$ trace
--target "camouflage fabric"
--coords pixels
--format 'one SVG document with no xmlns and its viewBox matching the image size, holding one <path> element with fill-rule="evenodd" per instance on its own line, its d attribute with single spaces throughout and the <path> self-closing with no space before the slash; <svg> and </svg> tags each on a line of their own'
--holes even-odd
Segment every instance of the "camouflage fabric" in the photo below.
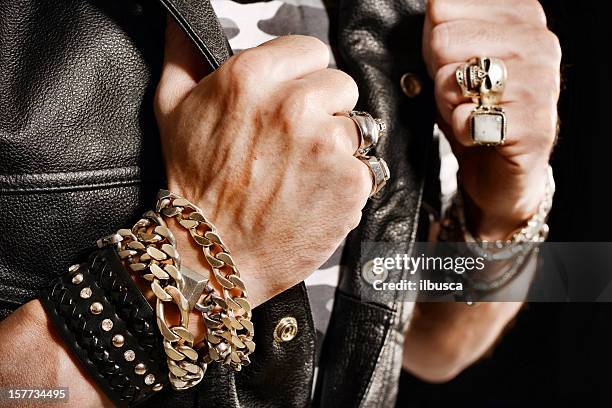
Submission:
<svg viewBox="0 0 612 408">
<path fill-rule="evenodd" d="M 313 36 L 333 47 L 333 43 L 329 40 L 336 37 L 330 34 L 330 16 L 336 15 L 335 1 L 329 0 L 291 0 L 258 2 L 223 0 L 211 0 L 212 5 L 220 20 L 221 24 L 234 52 L 253 47 L 279 36 L 294 34 Z M 331 67 L 336 67 L 332 52 Z"/>
</svg>

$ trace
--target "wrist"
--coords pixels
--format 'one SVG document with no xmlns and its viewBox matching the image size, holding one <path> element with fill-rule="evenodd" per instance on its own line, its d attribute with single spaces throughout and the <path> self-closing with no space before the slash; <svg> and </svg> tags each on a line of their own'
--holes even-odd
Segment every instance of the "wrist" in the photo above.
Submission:
<svg viewBox="0 0 612 408">
<path fill-rule="evenodd" d="M 265 259 L 273 259 L 274 253 L 269 251 L 261 242 L 254 242 L 248 239 L 252 232 L 238 222 L 236 218 L 226 216 L 227 212 L 232 211 L 229 207 L 224 211 L 218 208 L 211 208 L 205 203 L 214 202 L 212 198 L 208 199 L 209 195 L 213 196 L 221 194 L 214 186 L 210 186 L 204 191 L 198 191 L 181 187 L 185 184 L 173 179 L 168 179 L 168 189 L 185 198 L 201 197 L 193 202 L 205 212 L 208 219 L 217 227 L 224 242 L 232 253 L 234 259 L 240 271 L 240 275 L 245 284 L 248 291 L 249 302 L 253 308 L 257 307 L 285 289 L 284 287 L 278 287 L 272 282 L 266 282 L 261 278 L 266 274 L 264 270 L 266 263 L 260 260 Z M 166 218 L 167 224 L 175 236 L 182 264 L 201 274 L 206 275 L 211 271 L 202 251 L 202 247 L 197 244 L 186 229 L 179 225 L 175 218 Z"/>
<path fill-rule="evenodd" d="M 0 383 L 12 387 L 30 387 L 45 388 L 70 387 L 70 401 L 81 407 L 103 407 L 112 406 L 110 401 L 96 384 L 85 372 L 51 325 L 50 320 L 39 300 L 35 299 L 21 306 L 0 324 L 1 333 L 10 333 L 11 341 L 0 342 L 0 351 L 5 361 L 16 361 L 16 364 L 1 365 L 0 374 Z M 19 347 L 15 348 L 16 343 Z"/>
<path fill-rule="evenodd" d="M 241 276 L 248 291 L 249 298 L 249 302 L 253 308 L 265 302 L 269 297 L 265 292 L 265 287 L 260 280 L 255 277 L 253 272 L 257 267 L 248 263 L 248 254 L 243 246 L 239 245 L 232 239 L 233 235 L 230 230 L 230 234 L 222 232 L 224 241 L 232 252 L 237 264 L 241 271 Z M 181 263 L 196 272 L 202 275 L 206 275 L 210 274 L 210 267 L 206 261 L 201 247 L 193 239 L 187 230 L 179 225 L 175 219 L 166 219 L 168 228 L 172 231 L 176 239 L 177 247 L 181 257 Z M 205 333 L 205 327 L 198 323 L 197 332 Z M 194 311 L 190 313 L 200 316 L 200 312 Z"/>
<path fill-rule="evenodd" d="M 193 387 L 201 381 L 208 364 L 214 363 L 227 364 L 237 371 L 250 363 L 249 356 L 255 349 L 252 315 L 252 306 L 247 297 L 247 290 L 229 250 L 213 225 L 196 205 L 185 198 L 166 190 L 159 190 L 154 210 L 149 210 L 129 229 L 121 229 L 115 234 L 99 241 L 99 245 L 117 244 L 118 256 L 129 264 L 129 268 L 140 273 L 143 279 L 151 282 L 151 288 L 156 298 L 157 324 L 163 337 L 169 372 L 169 380 L 174 389 L 180 390 Z M 200 250 L 187 251 L 186 259 L 199 270 L 194 270 L 182 262 L 177 240 L 172 228 L 181 234 L 179 227 L 190 234 L 190 238 L 180 237 L 184 244 L 183 249 L 189 249 L 191 240 L 198 244 Z M 203 325 L 191 325 L 192 316 L 198 317 L 197 313 L 189 315 L 194 310 L 200 311 Z M 204 270 L 196 260 L 198 252 L 202 254 L 208 267 Z M 179 315 L 167 313 L 174 309 Z M 201 336 L 201 343 L 195 340 Z M 181 361 L 181 366 L 177 366 L 177 361 Z"/>
<path fill-rule="evenodd" d="M 546 198 L 548 178 L 548 166 L 540 171 L 533 171 L 529 176 L 521 178 L 520 182 L 505 189 L 509 193 L 501 197 L 495 197 L 484 203 L 478 203 L 465 192 L 464 203 L 467 227 L 474 235 L 485 241 L 507 240 L 518 230 L 523 227 L 532 216 L 538 212 L 539 207 Z"/>
</svg>

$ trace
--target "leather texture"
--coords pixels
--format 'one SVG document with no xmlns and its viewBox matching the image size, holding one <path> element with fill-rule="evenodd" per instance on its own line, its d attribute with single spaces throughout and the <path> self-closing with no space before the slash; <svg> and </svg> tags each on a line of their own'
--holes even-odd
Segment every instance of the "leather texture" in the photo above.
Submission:
<svg viewBox="0 0 612 408">
<path fill-rule="evenodd" d="M 151 388 L 156 384 L 168 386 L 168 370 L 165 364 L 165 355 L 161 347 L 162 337 L 156 330 L 155 313 L 121 263 L 115 250 L 111 248 L 93 251 L 85 262 L 79 264 L 78 269 L 67 272 L 57 278 L 41 296 L 41 301 L 55 328 L 85 369 L 117 406 L 125 407 L 142 403 L 156 392 Z M 93 314 L 89 307 L 95 302 L 99 303 L 104 307 L 100 314 Z M 113 346 L 112 339 L 118 334 L 124 337 L 124 344 L 120 347 Z M 146 374 L 137 374 L 134 369 L 138 363 L 146 364 Z M 110 320 L 113 324 L 111 330 L 103 330 L 101 326 L 103 320 Z M 133 361 L 126 361 L 124 354 L 128 349 L 135 353 Z M 155 381 L 148 385 L 144 383 L 145 375 L 154 375 Z M 78 275 L 82 276 L 82 282 L 73 282 L 73 277 Z M 84 290 L 89 290 L 90 296 L 85 298 L 82 294 Z"/>
<path fill-rule="evenodd" d="M 359 108 L 383 119 L 387 125 L 387 136 L 380 141 L 373 154 L 386 159 L 392 176 L 383 190 L 369 201 L 358 229 L 349 236 L 341 264 L 346 266 L 342 273 L 322 354 L 324 365 L 320 368 L 316 401 L 322 407 L 380 407 L 393 406 L 397 393 L 397 382 L 401 369 L 403 339 L 413 308 L 410 292 L 386 291 L 377 293 L 375 298 L 367 295 L 366 281 L 361 276 L 363 264 L 373 257 L 393 257 L 398 253 L 410 253 L 417 237 L 423 193 L 429 170 L 437 165 L 432 139 L 434 115 L 433 91 L 421 55 L 421 37 L 425 5 L 423 1 L 369 0 L 342 0 L 340 4 L 338 46 L 342 54 L 339 66 L 355 79 L 360 89 Z M 399 84 L 404 73 L 410 73 L 420 79 L 423 89 L 419 95 L 412 97 L 404 95 Z M 362 247 L 364 242 L 384 243 L 372 256 Z M 389 271 L 389 281 L 405 280 L 407 271 Z"/>
<path fill-rule="evenodd" d="M 162 0 L 155 2 L 100 0 L 0 0 L 0 150 L 3 165 L 0 174 L 0 308 L 3 317 L 30 299 L 76 260 L 77 254 L 100 237 L 131 224 L 152 202 L 158 188 L 163 185 L 158 134 L 151 103 L 161 67 L 166 10 L 172 15 L 202 53 L 203 59 L 214 69 L 232 54 L 208 0 Z M 391 406 L 395 396 L 401 361 L 402 335 L 411 314 L 410 302 L 391 294 L 372 301 L 363 299 L 360 258 L 362 241 L 392 241 L 408 251 L 416 235 L 433 125 L 432 91 L 419 55 L 424 1 L 342 0 L 338 22 L 338 45 L 343 52 L 340 66 L 356 78 L 361 90 L 360 108 L 386 120 L 389 131 L 376 152 L 388 161 L 393 176 L 381 194 L 373 198 L 364 212 L 362 225 L 349 236 L 343 262 L 347 267 L 343 272 L 323 354 L 313 405 L 321 406 Z M 303 283 L 281 294 L 254 310 L 257 349 L 250 365 L 237 374 L 217 366 L 211 367 L 198 387 L 179 394 L 166 388 L 147 401 L 147 406 L 224 407 L 301 407 L 310 405 L 314 366 L 314 327 Z M 292 316 L 298 320 L 298 335 L 291 342 L 275 343 L 272 334 L 280 318 Z M 399 82 L 403 72 L 412 72 L 423 80 L 424 92 L 413 98 L 402 95 Z"/>
<path fill-rule="evenodd" d="M 65 271 L 81 249 L 94 243 L 96 239 L 130 223 L 153 199 L 164 174 L 155 164 L 160 156 L 157 129 L 151 104 L 161 64 L 165 16 L 160 7 L 144 6 L 132 1 L 61 1 L 16 0 L 0 2 L 0 155 L 2 162 L 0 173 L 0 278 L 0 307 L 3 315 L 36 296 L 55 274 Z"/>
</svg>

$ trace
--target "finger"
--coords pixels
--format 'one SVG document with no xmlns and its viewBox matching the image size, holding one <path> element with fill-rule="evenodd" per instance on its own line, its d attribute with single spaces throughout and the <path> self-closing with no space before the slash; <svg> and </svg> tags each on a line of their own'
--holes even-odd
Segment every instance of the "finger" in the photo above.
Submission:
<svg viewBox="0 0 612 408">
<path fill-rule="evenodd" d="M 169 113 L 179 104 L 209 71 L 209 67 L 205 64 L 201 55 L 184 33 L 171 17 L 168 17 L 165 38 L 165 48 L 163 66 L 159 84 L 157 90 L 157 108 L 163 113 Z"/>
<path fill-rule="evenodd" d="M 504 144 L 498 148 L 513 149 L 515 154 L 526 153 L 521 149 L 536 149 L 540 146 L 552 146 L 554 139 L 557 120 L 555 110 L 544 107 L 540 109 L 527 108 L 524 103 L 509 103 L 503 106 L 506 118 L 506 135 Z M 470 122 L 471 114 L 476 105 L 472 103 L 466 103 L 456 107 L 452 114 L 451 122 L 454 136 L 457 142 L 464 146 L 474 146 L 470 130 Z"/>
<path fill-rule="evenodd" d="M 439 24 L 431 30 L 429 44 L 431 48 L 429 52 L 430 58 L 431 71 L 436 72 L 441 67 L 448 64 L 462 62 L 476 56 L 486 56 L 500 58 L 505 61 L 513 58 L 539 65 L 558 65 L 561 57 L 561 51 L 557 37 L 550 31 L 523 25 L 502 25 L 495 23 L 471 20 L 459 20 Z"/>
<path fill-rule="evenodd" d="M 375 182 L 373 173 L 369 166 L 363 161 L 356 158 L 356 160 L 360 166 L 359 165 L 360 176 L 363 181 L 360 185 L 361 189 L 361 194 L 365 197 L 366 201 L 363 204 L 364 207 L 367 202 L 367 199 L 371 196 L 373 191 Z"/>
<path fill-rule="evenodd" d="M 457 106 L 461 104 L 470 102 L 471 98 L 463 96 L 461 88 L 457 82 L 455 74 L 457 70 L 464 63 L 452 63 L 444 66 L 437 71 L 434 81 L 434 86 L 435 98 L 440 116 L 447 123 L 451 122 L 452 113 Z"/>
<path fill-rule="evenodd" d="M 346 204 L 351 204 L 343 213 L 350 225 L 348 229 L 353 229 L 357 227 L 361 218 L 362 212 L 367 203 L 373 188 L 373 177 L 369 168 L 366 164 L 354 157 L 340 156 L 333 160 L 329 170 L 332 175 L 327 181 L 328 185 L 333 187 L 337 192 L 337 200 Z"/>
<path fill-rule="evenodd" d="M 248 49 L 233 57 L 226 64 L 229 68 L 236 67 L 239 75 L 247 74 L 251 75 L 261 83 L 270 82 L 281 82 L 299 78 L 315 71 L 327 68 L 330 60 L 330 52 L 328 46 L 318 39 L 314 37 L 298 35 L 290 35 L 276 38 L 254 48 Z"/>
<path fill-rule="evenodd" d="M 365 207 L 374 187 L 374 176 L 368 165 L 363 161 L 357 158 L 352 158 L 351 163 L 350 171 L 354 172 L 355 182 L 350 188 L 354 189 L 359 196 L 363 198 L 361 204 L 361 208 Z"/>
<path fill-rule="evenodd" d="M 548 106 L 557 102 L 560 89 L 560 75 L 558 69 L 552 69 L 548 67 L 527 64 L 513 60 L 508 60 L 505 64 L 507 68 L 508 75 L 505 88 L 500 98 L 501 105 L 513 102 L 520 102 L 534 106 Z M 456 106 L 468 102 L 472 102 L 470 98 L 463 96 L 462 91 L 456 80 L 455 72 L 463 63 L 456 63 L 443 66 L 436 74 L 435 83 L 435 93 L 439 111 L 442 117 L 446 122 L 450 123 L 452 113 Z"/>
<path fill-rule="evenodd" d="M 308 95 L 312 104 L 321 108 L 326 112 L 331 115 L 342 112 L 351 111 L 356 105 L 359 95 L 358 87 L 355 81 L 347 74 L 339 70 L 330 68 L 316 71 L 308 74 L 296 80 L 293 85 L 295 92 L 300 92 Z"/>
<path fill-rule="evenodd" d="M 334 138 L 336 146 L 343 152 L 349 155 L 354 155 L 359 148 L 360 136 L 359 129 L 353 120 L 343 115 L 336 115 L 330 119 L 329 127 L 332 129 L 330 136 Z"/>
<path fill-rule="evenodd" d="M 438 24 L 450 21 L 467 19 L 488 21 L 503 24 L 525 23 L 546 28 L 546 16 L 540 3 L 536 0 L 431 0 L 428 2 L 427 13 L 433 23 Z"/>
</svg>

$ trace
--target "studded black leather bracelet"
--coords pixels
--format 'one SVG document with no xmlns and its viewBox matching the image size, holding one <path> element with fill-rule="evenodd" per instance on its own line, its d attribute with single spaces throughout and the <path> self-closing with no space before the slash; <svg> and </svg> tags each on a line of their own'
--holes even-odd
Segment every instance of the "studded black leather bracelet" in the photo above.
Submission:
<svg viewBox="0 0 612 408">
<path fill-rule="evenodd" d="M 161 347 L 162 339 L 156 327 L 154 311 L 132 280 L 113 247 L 107 247 L 92 252 L 84 263 L 70 267 L 68 272 L 57 278 L 41 296 L 43 305 L 59 334 L 83 366 L 114 404 L 121 407 L 138 405 L 164 387 L 168 381 L 168 373 L 164 353 Z"/>
</svg>

